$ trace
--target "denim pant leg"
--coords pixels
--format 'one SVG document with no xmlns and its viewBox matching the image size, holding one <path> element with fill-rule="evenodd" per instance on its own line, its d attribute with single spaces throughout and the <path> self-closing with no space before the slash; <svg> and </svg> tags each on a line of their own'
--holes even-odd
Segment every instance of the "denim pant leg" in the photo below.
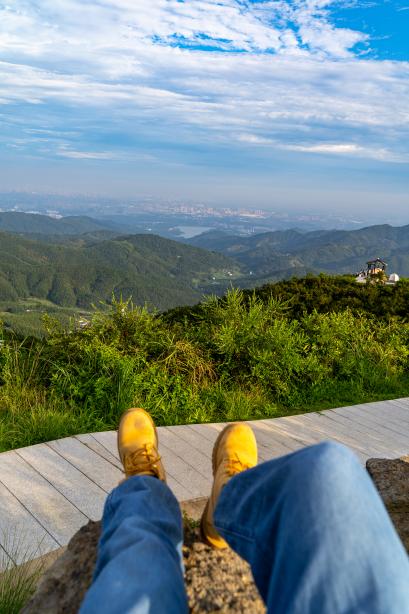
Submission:
<svg viewBox="0 0 409 614">
<path fill-rule="evenodd" d="M 167 485 L 154 477 L 146 476 L 136 476 L 126 480 L 111 492 L 106 501 L 102 524 L 102 531 L 93 583 L 86 595 L 80 610 L 82 614 L 108 613 L 129 614 L 187 613 L 188 609 L 182 567 L 182 553 L 183 533 L 180 509 L 177 501 Z"/>
<path fill-rule="evenodd" d="M 255 581 L 269 611 L 278 614 L 336 614 L 340 613 L 397 614 L 409 614 L 409 560 L 382 502 L 370 478 L 353 453 L 343 446 L 330 442 L 326 442 L 262 464 L 231 479 L 222 492 L 215 513 L 215 524 L 221 534 L 235 551 L 250 563 Z"/>
</svg>

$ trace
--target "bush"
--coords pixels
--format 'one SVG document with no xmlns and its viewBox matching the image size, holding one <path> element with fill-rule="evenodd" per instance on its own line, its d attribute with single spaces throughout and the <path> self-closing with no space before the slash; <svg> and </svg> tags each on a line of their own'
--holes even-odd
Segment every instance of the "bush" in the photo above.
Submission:
<svg viewBox="0 0 409 614">
<path fill-rule="evenodd" d="M 302 411 L 404 395 L 409 393 L 408 361 L 409 343 L 409 324 L 396 318 L 383 319 L 349 310 L 305 313 L 295 318 L 288 302 L 232 290 L 223 299 L 210 298 L 188 316 L 182 310 L 177 318 L 159 315 L 120 301 L 114 303 L 110 312 L 97 311 L 88 327 L 68 333 L 48 322 L 48 337 L 37 340 L 6 339 L 0 351 L 0 450 L 83 432 L 115 428 L 123 410 L 131 406 L 142 406 L 149 410 L 159 425 L 251 419 L 276 416 Z"/>
</svg>

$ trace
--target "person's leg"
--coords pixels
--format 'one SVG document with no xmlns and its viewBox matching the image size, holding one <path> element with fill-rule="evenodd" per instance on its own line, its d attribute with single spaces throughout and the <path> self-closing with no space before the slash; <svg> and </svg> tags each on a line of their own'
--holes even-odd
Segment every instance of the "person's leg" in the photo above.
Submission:
<svg viewBox="0 0 409 614">
<path fill-rule="evenodd" d="M 151 416 L 142 409 L 133 407 L 122 415 L 118 430 L 118 452 L 123 465 L 126 479 L 108 497 L 105 506 L 97 562 L 92 585 L 85 597 L 80 610 L 81 614 L 139 614 L 186 613 L 188 609 L 182 569 L 182 550 L 183 536 L 181 512 L 176 499 L 166 484 L 166 475 L 158 450 L 157 432 Z"/>
<path fill-rule="evenodd" d="M 250 563 L 256 583 L 269 611 L 278 614 L 335 614 L 339 613 L 398 614 L 409 613 L 409 560 L 372 481 L 353 453 L 343 446 L 328 442 L 267 462 L 233 477 L 222 490 L 214 514 L 214 524 L 221 535 L 235 551 Z"/>
<path fill-rule="evenodd" d="M 131 477 L 114 489 L 107 499 L 104 512 L 102 531 L 93 583 L 87 594 L 80 610 L 81 614 L 110 613 L 127 614 L 184 613 L 188 611 L 182 568 L 181 550 L 183 541 L 182 520 L 178 502 L 165 483 L 154 477 L 147 475 Z"/>
</svg>

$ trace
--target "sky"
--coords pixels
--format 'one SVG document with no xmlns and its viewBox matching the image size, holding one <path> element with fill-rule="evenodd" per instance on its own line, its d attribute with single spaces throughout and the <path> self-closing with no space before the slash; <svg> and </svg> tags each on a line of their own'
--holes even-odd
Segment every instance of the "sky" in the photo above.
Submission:
<svg viewBox="0 0 409 614">
<path fill-rule="evenodd" d="M 87 193 L 131 198 L 143 195 L 180 200 L 187 199 L 219 205 L 263 207 L 273 209 L 344 211 L 361 215 L 409 212 L 409 0 L 379 2 L 368 0 L 97 0 L 0 0 L 0 189 Z"/>
</svg>

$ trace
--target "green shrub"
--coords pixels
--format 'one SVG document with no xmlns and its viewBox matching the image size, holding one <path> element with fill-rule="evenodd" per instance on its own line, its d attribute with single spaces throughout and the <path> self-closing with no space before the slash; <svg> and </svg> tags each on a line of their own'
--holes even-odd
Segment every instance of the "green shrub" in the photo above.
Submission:
<svg viewBox="0 0 409 614">
<path fill-rule="evenodd" d="M 233 290 L 221 299 L 209 298 L 187 318 L 185 312 L 178 320 L 152 313 L 128 302 L 116 301 L 108 313 L 105 307 L 94 315 L 88 327 L 67 333 L 51 321 L 47 322 L 48 337 L 42 339 L 21 341 L 14 337 L 6 337 L 0 351 L 0 451 L 81 432 L 114 429 L 123 410 L 131 406 L 142 406 L 151 412 L 158 425 L 255 419 L 409 394 L 408 354 L 409 350 L 409 324 L 397 318 L 383 319 L 349 310 L 305 313 L 295 318 L 288 302 Z"/>
</svg>

